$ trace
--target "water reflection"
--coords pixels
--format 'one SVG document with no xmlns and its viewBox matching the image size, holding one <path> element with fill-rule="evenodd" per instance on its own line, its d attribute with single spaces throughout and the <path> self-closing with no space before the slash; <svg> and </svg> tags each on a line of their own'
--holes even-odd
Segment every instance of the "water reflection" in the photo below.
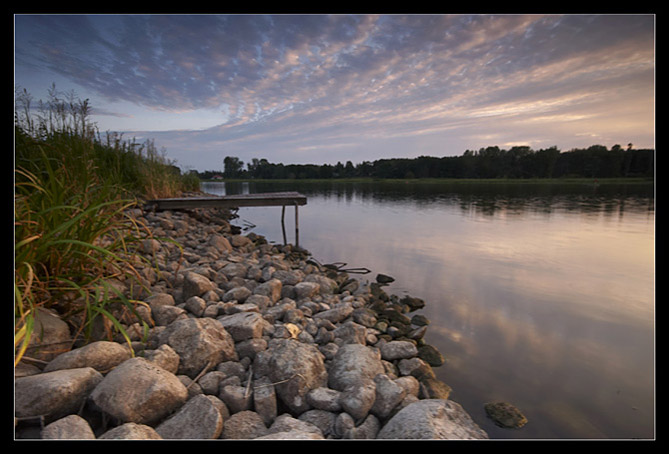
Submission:
<svg viewBox="0 0 669 454">
<path fill-rule="evenodd" d="M 226 186 L 226 190 L 268 191 L 297 190 L 308 195 L 308 204 L 300 213 L 301 243 L 321 262 L 345 262 L 397 277 L 389 292 L 419 296 L 428 303 L 423 313 L 432 321 L 426 339 L 446 355 L 447 363 L 435 372 L 454 389 L 453 396 L 493 438 L 607 438 L 654 437 L 654 207 L 652 186 L 614 186 L 582 187 L 550 185 L 461 185 L 456 188 L 436 185 L 384 184 L 338 184 L 334 183 L 285 186 L 252 182 L 247 188 Z M 503 430 L 492 425 L 483 412 L 483 403 L 496 399 L 514 402 L 528 416 L 530 423 L 518 431 Z M 248 209 L 239 213 L 251 219 L 260 233 L 278 241 L 281 236 L 277 211 L 268 209 Z M 213 193 L 217 187 L 206 186 L 202 189 Z"/>
</svg>

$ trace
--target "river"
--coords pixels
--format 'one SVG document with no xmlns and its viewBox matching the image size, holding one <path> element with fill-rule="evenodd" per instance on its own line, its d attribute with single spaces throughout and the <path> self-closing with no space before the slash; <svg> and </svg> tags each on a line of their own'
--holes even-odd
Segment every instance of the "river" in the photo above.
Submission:
<svg viewBox="0 0 669 454">
<path fill-rule="evenodd" d="M 333 180 L 319 183 L 203 183 L 202 190 L 217 195 L 295 190 L 308 196 L 308 205 L 299 208 L 300 244 L 322 263 L 346 262 L 348 267 L 366 267 L 373 272 L 358 279 L 373 280 L 377 273 L 387 274 L 397 279 L 385 291 L 390 294 L 416 296 L 427 302 L 420 312 L 431 320 L 425 340 L 439 349 L 447 361 L 434 372 L 453 389 L 450 398 L 462 405 L 479 425 L 494 439 L 651 439 L 655 437 L 655 233 L 654 191 L 652 184 L 427 183 L 399 182 L 339 183 Z M 238 223 L 276 243 L 282 243 L 281 208 L 240 208 Z M 522 429 L 501 429 L 485 416 L 483 405 L 492 401 L 507 401 L 518 407 L 530 421 Z M 294 241 L 293 207 L 286 208 L 286 229 L 289 243 Z"/>
</svg>

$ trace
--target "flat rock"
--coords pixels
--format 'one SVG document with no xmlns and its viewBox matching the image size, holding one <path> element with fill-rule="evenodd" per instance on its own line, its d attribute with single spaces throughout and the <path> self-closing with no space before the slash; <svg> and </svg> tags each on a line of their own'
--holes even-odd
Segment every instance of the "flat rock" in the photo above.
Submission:
<svg viewBox="0 0 669 454">
<path fill-rule="evenodd" d="M 462 408 L 459 404 L 449 400 L 437 399 L 426 399 L 409 404 L 392 417 L 378 433 L 377 439 L 488 439 L 487 433 L 480 428 Z"/>
<path fill-rule="evenodd" d="M 20 418 L 46 415 L 47 421 L 55 419 L 68 414 L 76 413 L 89 394 L 103 379 L 102 374 L 90 367 L 58 370 L 19 378 L 15 379 L 14 400 L 15 416 Z"/>
<path fill-rule="evenodd" d="M 407 341 L 391 341 L 381 345 L 380 349 L 382 358 L 383 360 L 390 361 L 401 359 L 406 359 L 414 357 L 418 354 L 418 349 L 414 343 Z"/>
<path fill-rule="evenodd" d="M 48 372 L 56 370 L 81 368 L 84 367 L 91 367 L 100 372 L 106 372 L 132 356 L 129 349 L 118 343 L 106 341 L 97 341 L 76 349 L 63 353 L 55 358 L 46 365 L 43 372 Z"/>
</svg>

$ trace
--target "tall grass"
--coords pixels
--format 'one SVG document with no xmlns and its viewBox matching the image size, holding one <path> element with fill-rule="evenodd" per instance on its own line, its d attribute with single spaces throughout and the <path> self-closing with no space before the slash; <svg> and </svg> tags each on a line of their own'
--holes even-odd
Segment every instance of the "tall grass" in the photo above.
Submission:
<svg viewBox="0 0 669 454">
<path fill-rule="evenodd" d="M 15 115 L 15 186 L 14 198 L 15 220 L 15 365 L 20 361 L 32 339 L 36 310 L 41 307 L 54 309 L 75 329 L 75 337 L 89 339 L 95 321 L 101 316 L 111 328 L 109 335 L 121 333 L 129 342 L 129 338 L 111 307 L 121 306 L 126 313 L 137 315 L 135 309 L 140 302 L 131 299 L 110 284 L 112 278 L 142 285 L 134 264 L 141 259 L 136 252 L 140 241 L 151 235 L 150 231 L 128 214 L 128 210 L 145 198 L 172 196 L 183 190 L 197 189 L 196 185 L 183 179 L 150 141 L 140 145 L 122 139 L 119 135 L 107 134 L 104 141 L 88 120 L 89 110 L 88 101 L 77 100 L 74 96 L 64 97 L 52 87 L 48 102 L 41 102 L 35 114 L 28 92 L 17 92 Z"/>
</svg>

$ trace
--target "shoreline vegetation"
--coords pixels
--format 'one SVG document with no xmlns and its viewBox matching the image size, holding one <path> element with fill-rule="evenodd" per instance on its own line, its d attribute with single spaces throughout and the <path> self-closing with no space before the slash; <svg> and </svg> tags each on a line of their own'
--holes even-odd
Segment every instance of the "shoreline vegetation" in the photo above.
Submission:
<svg viewBox="0 0 669 454">
<path fill-rule="evenodd" d="M 422 340 L 428 321 L 403 315 L 422 306 L 422 299 L 387 296 L 377 283 L 365 284 L 310 260 L 306 251 L 272 245 L 256 234 L 243 235 L 225 219 L 226 213 L 191 212 L 159 214 L 143 211 L 144 199 L 199 193 L 199 179 L 179 174 L 150 141 L 139 145 L 108 134 L 105 143 L 88 120 L 88 102 L 65 98 L 53 88 L 51 99 L 33 117 L 27 93 L 23 92 L 23 114 L 16 112 L 14 198 L 15 220 L 15 428 L 22 438 L 282 438 L 488 438 L 462 407 L 448 399 L 449 386 L 437 380 L 430 366 L 444 363 L 439 353 Z M 427 425 L 414 427 L 410 424 L 432 418 Z"/>
<path fill-rule="evenodd" d="M 556 178 L 415 178 L 409 179 L 397 178 L 352 177 L 350 178 L 339 178 L 335 179 L 319 178 L 291 179 L 264 179 L 242 178 L 216 178 L 200 179 L 201 182 L 215 182 L 248 183 L 254 182 L 287 184 L 292 183 L 332 183 L 337 184 L 394 183 L 417 184 L 464 185 L 481 184 L 516 184 L 520 185 L 545 184 L 580 185 L 635 184 L 654 184 L 654 177 L 623 177 L 601 178 L 572 177 Z"/>
<path fill-rule="evenodd" d="M 40 332 L 34 320 L 39 310 L 54 310 L 71 325 L 75 337 L 88 338 L 94 323 L 102 320 L 125 335 L 120 323 L 109 311 L 110 304 L 119 302 L 132 312 L 135 304 L 108 284 L 109 277 L 124 277 L 141 286 L 136 264 L 142 260 L 132 248 L 152 234 L 147 228 L 127 215 L 128 210 L 140 203 L 143 198 L 176 196 L 184 191 L 199 189 L 199 181 L 191 175 L 180 175 L 150 140 L 141 144 L 123 139 L 120 134 L 107 134 L 104 140 L 89 119 L 90 107 L 87 100 L 80 100 L 72 93 L 63 95 L 52 86 L 49 100 L 33 105 L 31 97 L 25 90 L 15 92 L 14 179 L 14 248 L 15 366 L 28 351 L 32 336 Z"/>
</svg>

